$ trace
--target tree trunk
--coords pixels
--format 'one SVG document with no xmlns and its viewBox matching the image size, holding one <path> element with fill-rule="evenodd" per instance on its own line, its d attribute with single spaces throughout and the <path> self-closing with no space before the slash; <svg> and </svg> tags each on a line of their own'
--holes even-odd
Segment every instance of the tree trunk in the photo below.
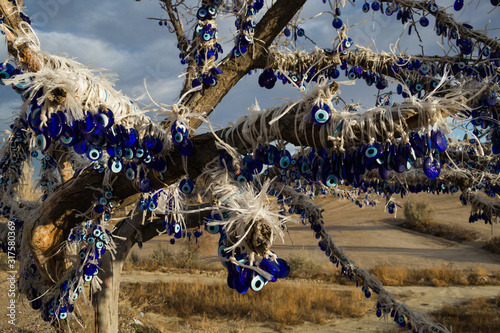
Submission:
<svg viewBox="0 0 500 333">
<path fill-rule="evenodd" d="M 118 332 L 119 324 L 118 308 L 119 302 L 119 295 L 121 275 L 123 264 L 136 240 L 134 236 L 137 232 L 137 228 L 142 224 L 142 214 L 136 214 L 135 216 L 127 218 L 118 224 L 116 229 L 113 234 L 120 237 L 115 240 L 117 247 L 117 252 L 113 261 L 109 251 L 104 254 L 101 260 L 101 270 L 98 277 L 103 281 L 101 285 L 101 290 L 94 294 L 92 300 L 95 317 L 95 333 L 114 333 Z M 122 236 L 126 240 L 119 240 Z"/>
<path fill-rule="evenodd" d="M 124 260 L 112 259 L 110 253 L 105 253 L 101 262 L 102 275 L 104 276 L 100 291 L 94 294 L 92 299 L 95 315 L 95 333 L 114 333 L 118 332 L 119 323 L 118 316 L 118 307 L 119 295 L 121 272 Z"/>
</svg>

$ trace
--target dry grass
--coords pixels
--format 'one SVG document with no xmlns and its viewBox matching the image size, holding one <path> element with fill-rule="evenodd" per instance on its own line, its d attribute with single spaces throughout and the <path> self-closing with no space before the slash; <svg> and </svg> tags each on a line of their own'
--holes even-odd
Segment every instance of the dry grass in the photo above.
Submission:
<svg viewBox="0 0 500 333">
<path fill-rule="evenodd" d="M 423 201 L 408 200 L 404 207 L 405 222 L 401 224 L 402 227 L 422 233 L 450 240 L 461 243 L 471 241 L 478 238 L 478 232 L 455 226 L 452 227 L 446 224 L 440 223 L 432 220 L 432 214 L 434 210 L 429 202 Z"/>
<path fill-rule="evenodd" d="M 500 296 L 492 298 L 482 298 L 469 300 L 457 305 L 456 304 L 452 305 L 448 304 L 444 306 L 439 310 L 432 313 L 436 320 L 442 323 L 446 326 L 452 328 L 454 333 L 468 332 L 483 333 L 491 332 L 492 333 L 500 332 Z"/>
<path fill-rule="evenodd" d="M 493 237 L 493 238 L 486 242 L 482 248 L 492 252 L 496 254 L 500 254 L 500 237 Z"/>
<path fill-rule="evenodd" d="M 477 266 L 473 268 L 461 269 L 446 265 L 424 268 L 411 268 L 382 264 L 369 269 L 370 273 L 375 275 L 385 286 L 428 286 L 443 287 L 456 285 L 467 286 L 490 285 L 500 285 L 500 272 L 488 272 L 483 266 Z M 339 274 L 339 270 L 330 264 L 325 267 L 319 264 L 308 255 L 307 251 L 303 250 L 299 250 L 288 259 L 291 269 L 289 279 L 302 279 L 317 280 L 350 285 L 352 282 Z"/>
<path fill-rule="evenodd" d="M 156 271 L 170 270 L 174 268 L 186 270 L 201 269 L 211 271 L 223 270 L 221 263 L 207 263 L 203 261 L 202 256 L 207 254 L 213 252 L 214 247 L 212 243 L 213 239 L 205 235 L 198 239 L 198 243 L 193 240 L 189 241 L 182 241 L 180 247 L 164 247 L 160 246 L 150 255 L 145 257 L 141 257 L 135 252 L 131 252 L 124 266 L 125 271 L 133 270 Z"/>
<path fill-rule="evenodd" d="M 373 304 L 367 303 L 364 296 L 359 290 L 347 291 L 336 291 L 315 286 L 306 286 L 299 284 L 276 283 L 272 288 L 268 287 L 259 292 L 249 291 L 242 296 L 222 283 L 205 284 L 201 282 L 190 283 L 178 282 L 158 282 L 146 284 L 137 283 L 124 285 L 122 295 L 126 295 L 130 303 L 146 312 L 152 312 L 164 315 L 185 318 L 196 315 L 202 315 L 212 319 L 245 319 L 261 322 L 272 322 L 290 325 L 298 324 L 307 321 L 318 323 L 322 323 L 330 319 L 341 317 L 358 318 L 363 317 Z"/>
<path fill-rule="evenodd" d="M 445 265 L 428 268 L 420 269 L 397 267 L 389 265 L 379 265 L 368 271 L 377 277 L 384 285 L 393 286 L 408 286 L 412 285 L 425 286 L 444 287 L 458 285 L 463 286 L 500 285 L 500 273 L 493 274 L 489 272 L 484 268 L 480 266 L 468 269 L 460 269 Z"/>
</svg>

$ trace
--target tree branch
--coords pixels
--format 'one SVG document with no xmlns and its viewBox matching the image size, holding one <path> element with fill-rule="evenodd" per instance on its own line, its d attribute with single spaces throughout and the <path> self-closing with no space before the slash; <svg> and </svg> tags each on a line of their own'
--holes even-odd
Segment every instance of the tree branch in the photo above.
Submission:
<svg viewBox="0 0 500 333">
<path fill-rule="evenodd" d="M 258 58 L 265 56 L 268 49 L 275 38 L 303 5 L 307 0 L 278 0 L 274 4 L 265 14 L 255 29 L 254 40 L 257 41 L 248 51 L 245 55 L 235 59 L 232 53 L 225 57 L 218 66 L 223 72 L 218 79 L 218 84 L 214 87 L 210 87 L 198 92 L 194 92 L 187 97 L 184 104 L 194 112 L 199 113 L 205 112 L 207 116 L 213 112 L 215 108 L 223 98 L 234 86 L 237 82 L 251 70 L 254 69 Z M 202 120 L 193 119 L 190 124 L 192 128 L 196 129 L 202 124 Z"/>
<path fill-rule="evenodd" d="M 500 54 L 500 41 L 490 38 L 486 35 L 475 30 L 464 27 L 464 25 L 457 22 L 454 17 L 441 8 L 440 8 L 435 12 L 430 11 L 428 6 L 430 2 L 425 1 L 405 0 L 381 0 L 381 2 L 392 3 L 397 3 L 399 6 L 409 8 L 415 8 L 426 12 L 434 16 L 439 24 L 446 26 L 450 30 L 455 29 L 461 38 L 474 39 L 488 46 Z"/>
</svg>

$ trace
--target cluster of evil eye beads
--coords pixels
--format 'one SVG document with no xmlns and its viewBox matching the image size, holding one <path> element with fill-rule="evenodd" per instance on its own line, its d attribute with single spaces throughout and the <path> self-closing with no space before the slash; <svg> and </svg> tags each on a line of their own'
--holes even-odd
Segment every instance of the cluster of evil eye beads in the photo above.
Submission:
<svg viewBox="0 0 500 333">
<path fill-rule="evenodd" d="M 425 27 L 429 26 L 429 19 L 425 16 L 428 14 L 435 16 L 440 10 L 439 6 L 434 2 L 432 1 L 428 3 L 425 9 L 422 9 L 421 17 L 417 21 L 414 17 L 414 13 L 418 15 L 418 11 L 413 8 L 401 6 L 397 4 L 388 4 L 384 11 L 382 2 L 376 1 L 370 2 L 372 3 L 365 2 L 362 7 L 363 13 L 367 13 L 371 10 L 375 12 L 380 11 L 380 13 L 391 17 L 396 12 L 396 18 L 404 25 L 410 22 L 419 22 L 420 26 Z M 434 28 L 437 36 L 449 37 L 456 40 L 456 45 L 464 55 L 471 55 L 474 49 L 474 44 L 466 38 L 459 37 L 459 32 L 453 27 L 448 27 L 446 23 L 436 20 Z M 455 11 L 459 11 L 464 7 L 464 0 L 455 0 L 454 7 Z M 490 0 L 491 4 L 496 7 L 500 2 L 497 0 Z M 465 23 L 461 25 L 466 29 L 472 29 L 471 25 Z M 409 25 L 408 34 L 411 36 L 413 25 Z"/>
<path fill-rule="evenodd" d="M 36 310 L 42 309 L 42 319 L 52 323 L 57 320 L 63 320 L 68 318 L 74 309 L 74 303 L 82 292 L 84 284 L 92 281 L 94 277 L 98 274 L 102 256 L 106 251 L 111 235 L 108 231 L 100 226 L 99 219 L 96 222 L 88 221 L 81 226 L 73 228 L 68 236 L 67 243 L 68 246 L 75 245 L 79 248 L 77 262 L 77 268 L 69 274 L 67 279 L 50 292 L 50 296 L 44 297 L 42 291 L 38 290 L 35 286 L 41 284 L 42 279 L 37 267 L 34 263 L 29 266 L 28 270 L 24 274 L 24 278 L 27 282 L 26 294 L 30 302 L 31 307 Z"/>
<path fill-rule="evenodd" d="M 113 112 L 109 109 L 98 109 L 97 113 L 86 112 L 85 118 L 78 120 L 67 118 L 67 112 L 58 111 L 43 115 L 45 101 L 38 105 L 37 99 L 44 94 L 41 88 L 32 99 L 28 107 L 27 118 L 21 123 L 27 129 L 31 129 L 35 136 L 35 147 L 44 154 L 54 141 L 66 147 L 72 147 L 76 153 L 87 157 L 90 161 L 95 162 L 94 168 L 101 173 L 107 168 L 114 173 L 118 173 L 124 170 L 129 180 L 140 179 L 140 188 L 142 192 L 150 192 L 152 188 L 152 183 L 145 175 L 144 169 L 149 170 L 154 170 L 161 174 L 167 171 L 167 162 L 160 154 L 164 146 L 161 139 L 151 136 L 146 136 L 141 139 L 136 129 L 132 128 L 128 129 L 122 125 L 115 124 Z M 193 148 L 192 143 L 187 137 L 187 129 L 179 122 L 175 122 L 171 129 L 173 142 L 179 146 L 179 151 L 186 156 L 192 153 Z M 0 67 L 0 77 L 7 78 L 19 73 L 13 66 L 7 64 Z M 55 167 L 55 161 L 47 155 L 41 163 L 46 173 Z M 12 86 L 17 91 L 23 94 L 25 90 L 22 85 Z M 46 180 L 46 187 L 50 188 L 53 184 L 54 176 Z M 32 156 L 37 158 L 38 154 L 35 151 Z M 48 117 L 48 121 L 41 120 Z"/>
<path fill-rule="evenodd" d="M 217 85 L 218 81 L 218 77 L 223 71 L 212 64 L 217 61 L 219 54 L 224 52 L 221 46 L 217 41 L 218 33 L 215 23 L 218 13 L 221 0 L 211 0 L 209 5 L 200 7 L 197 12 L 197 16 L 198 22 L 195 27 L 195 34 L 194 41 L 191 46 L 191 55 L 197 67 L 198 76 L 192 82 L 192 87 L 194 88 L 199 86 L 208 87 Z M 187 55 L 181 52 L 181 63 L 187 63 Z"/>
<path fill-rule="evenodd" d="M 228 246 L 228 239 L 224 230 L 218 225 L 209 222 L 218 221 L 224 219 L 218 213 L 211 213 L 206 219 L 206 229 L 209 234 L 220 234 L 218 253 L 219 257 L 223 258 L 222 263 L 228 272 L 227 281 L 228 286 L 241 294 L 245 293 L 250 289 L 254 291 L 259 291 L 269 282 L 276 282 L 277 279 L 286 278 L 290 272 L 290 267 L 284 259 L 280 258 L 274 260 L 267 258 L 263 258 L 257 263 L 250 263 L 247 253 L 240 253 L 235 255 L 235 260 L 243 264 L 248 266 L 252 264 L 266 272 L 269 273 L 270 279 L 269 280 L 264 277 L 251 268 L 244 267 L 234 264 L 229 260 L 231 253 L 225 250 Z"/>
<path fill-rule="evenodd" d="M 233 56 L 237 58 L 244 55 L 248 50 L 249 45 L 253 44 L 253 37 L 256 26 L 255 17 L 259 11 L 264 7 L 264 0 L 257 0 L 253 1 L 243 1 L 238 5 L 234 6 L 233 10 L 236 14 L 235 26 L 237 30 L 237 34 L 235 38 L 235 45 L 232 51 Z"/>
<path fill-rule="evenodd" d="M 87 111 L 85 118 L 81 120 L 69 120 L 64 112 L 51 113 L 47 122 L 41 122 L 43 105 L 37 105 L 35 96 L 32 100 L 28 120 L 29 126 L 36 135 L 36 147 L 44 153 L 49 147 L 52 141 L 59 141 L 64 147 L 72 147 L 76 153 L 87 157 L 90 161 L 96 162 L 93 167 L 101 173 L 107 168 L 114 173 L 118 173 L 124 170 L 128 179 L 133 180 L 140 176 L 140 188 L 143 193 L 151 191 L 151 182 L 144 174 L 143 168 L 156 171 L 161 174 L 167 171 L 167 163 L 165 159 L 158 155 L 163 149 L 163 142 L 158 138 L 146 135 L 142 140 L 134 128 L 127 129 L 122 125 L 115 125 L 113 112 L 109 109 L 105 110 L 99 109 L 96 114 Z"/>
<path fill-rule="evenodd" d="M 14 185 L 18 184 L 22 171 L 23 164 L 26 160 L 29 153 L 29 149 L 31 136 L 30 132 L 26 130 L 27 128 L 27 121 L 21 118 L 17 118 L 11 126 L 11 133 L 5 146 L 7 149 L 5 150 L 0 158 L 0 185 L 3 193 L 8 192 Z M 10 208 L 0 203 L 0 213 L 9 218 Z"/>
<path fill-rule="evenodd" d="M 337 186 L 341 182 L 355 186 L 361 184 L 361 177 L 368 171 L 377 170 L 382 181 L 387 178 L 387 172 L 392 170 L 401 173 L 417 165 L 420 158 L 423 171 L 429 179 L 435 179 L 441 172 L 441 161 L 438 155 L 433 155 L 432 151 L 443 152 L 447 149 L 447 138 L 439 131 L 434 131 L 427 135 L 421 135 L 417 133 L 411 133 L 409 143 L 384 144 L 374 143 L 341 153 L 334 150 L 330 152 L 323 148 L 313 150 L 306 156 L 301 156 L 295 159 L 287 150 L 279 150 L 274 145 L 265 146 L 259 145 L 254 154 L 245 156 L 242 162 L 242 168 L 236 172 L 232 166 L 232 157 L 223 150 L 220 154 L 220 164 L 234 174 L 235 180 L 242 183 L 253 181 L 253 174 L 267 173 L 270 167 L 275 166 L 280 172 L 280 180 L 285 183 L 293 182 L 302 178 L 316 182 L 320 182 L 329 187 Z"/>
</svg>

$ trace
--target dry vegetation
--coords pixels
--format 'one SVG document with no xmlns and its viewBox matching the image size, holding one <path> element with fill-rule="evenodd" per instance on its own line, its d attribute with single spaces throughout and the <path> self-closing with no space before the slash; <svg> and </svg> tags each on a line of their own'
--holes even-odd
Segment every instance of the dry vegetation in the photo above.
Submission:
<svg viewBox="0 0 500 333">
<path fill-rule="evenodd" d="M 437 287 L 462 286 L 500 285 L 500 272 L 492 273 L 480 266 L 474 268 L 464 269 L 460 269 L 446 265 L 420 269 L 400 267 L 388 265 L 379 265 L 369 270 L 373 274 L 385 285 L 390 286 L 432 286 Z"/>
<path fill-rule="evenodd" d="M 449 265 L 445 265 L 426 268 L 411 268 L 382 264 L 367 270 L 376 276 L 385 286 L 425 286 L 444 287 L 457 285 L 464 286 L 500 285 L 500 272 L 490 272 L 481 266 L 465 269 L 460 269 Z M 175 253 L 167 248 L 160 247 L 154 250 L 152 255 L 142 258 L 136 255 L 132 254 L 125 266 L 125 270 L 140 270 L 166 272 L 193 273 L 201 270 L 210 272 L 219 271 L 224 274 L 225 269 L 218 263 L 205 264 L 199 259 L 207 244 L 201 243 L 197 245 L 188 241 L 182 248 L 180 252 Z M 288 259 L 291 269 L 288 279 L 299 279 L 320 281 L 351 285 L 352 282 L 339 274 L 340 270 L 331 264 L 324 266 L 313 260 L 305 250 L 298 250 Z"/>
<path fill-rule="evenodd" d="M 219 262 L 205 262 L 200 258 L 214 251 L 215 245 L 211 244 L 213 239 L 209 235 L 205 235 L 196 242 L 194 240 L 182 242 L 178 248 L 158 246 L 151 255 L 144 257 L 140 257 L 137 253 L 133 252 L 129 255 L 123 269 L 126 271 L 134 270 L 153 271 L 171 271 L 180 269 L 184 271 L 197 270 L 201 269 L 209 271 L 218 271 L 223 269 Z"/>
<path fill-rule="evenodd" d="M 455 226 L 451 227 L 449 225 L 437 222 L 432 219 L 432 214 L 434 210 L 431 204 L 425 201 L 420 201 L 408 200 L 404 207 L 405 222 L 401 224 L 402 227 L 422 233 L 450 240 L 461 243 L 471 241 L 478 238 L 478 232 Z"/>
<path fill-rule="evenodd" d="M 500 237 L 493 237 L 493 238 L 486 242 L 483 248 L 496 254 L 500 254 Z"/>
<path fill-rule="evenodd" d="M 466 301 L 457 305 L 448 304 L 439 310 L 432 313 L 432 315 L 440 322 L 447 326 L 452 328 L 454 333 L 468 332 L 483 333 L 495 333 L 500 332 L 500 296 L 492 298 L 480 298 Z"/>
<path fill-rule="evenodd" d="M 359 290 L 345 291 L 336 291 L 321 287 L 282 283 L 273 285 L 272 288 L 265 288 L 259 292 L 248 291 L 244 296 L 230 289 L 223 283 L 212 283 L 208 284 L 200 282 L 191 283 L 179 282 L 158 282 L 146 284 L 136 283 L 124 285 L 122 295 L 126 295 L 130 303 L 146 312 L 153 312 L 164 315 L 185 318 L 196 315 L 202 315 L 212 319 L 246 319 L 259 322 L 273 322 L 281 324 L 293 325 L 308 321 L 316 323 L 321 323 L 337 317 L 346 318 L 358 318 L 363 317 L 373 304 L 368 303 L 363 294 Z"/>
</svg>

